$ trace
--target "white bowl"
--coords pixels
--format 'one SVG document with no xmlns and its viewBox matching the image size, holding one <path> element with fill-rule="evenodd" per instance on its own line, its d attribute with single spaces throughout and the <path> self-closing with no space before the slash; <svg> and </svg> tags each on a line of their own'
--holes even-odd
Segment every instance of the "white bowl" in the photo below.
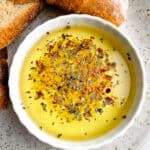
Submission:
<svg viewBox="0 0 150 150">
<path fill-rule="evenodd" d="M 18 116 L 21 123 L 27 128 L 29 132 L 35 136 L 40 140 L 53 146 L 65 149 L 69 149 L 73 150 L 78 149 L 83 149 L 81 150 L 87 149 L 96 148 L 110 142 L 120 135 L 124 133 L 130 126 L 133 122 L 140 109 L 143 102 L 144 88 L 144 73 L 143 66 L 141 62 L 140 58 L 136 50 L 127 37 L 124 36 L 114 25 L 99 18 L 87 15 L 80 15 L 72 14 L 70 15 L 62 16 L 48 21 L 43 24 L 39 26 L 30 33 L 21 44 L 18 49 L 15 55 L 11 66 L 9 79 L 10 97 L 15 111 Z M 136 83 L 137 87 L 133 105 L 129 113 L 127 118 L 117 127 L 108 133 L 101 137 L 92 140 L 86 141 L 75 142 L 59 139 L 52 136 L 43 131 L 42 132 L 36 124 L 32 121 L 30 117 L 24 109 L 22 109 L 22 104 L 19 87 L 19 81 L 21 68 L 27 53 L 36 42 L 47 32 L 63 26 L 66 26 L 68 22 L 72 25 L 76 24 L 89 25 L 97 27 L 111 34 L 122 43 L 126 50 L 127 49 L 131 56 L 136 72 L 136 79 L 137 77 Z"/>
</svg>

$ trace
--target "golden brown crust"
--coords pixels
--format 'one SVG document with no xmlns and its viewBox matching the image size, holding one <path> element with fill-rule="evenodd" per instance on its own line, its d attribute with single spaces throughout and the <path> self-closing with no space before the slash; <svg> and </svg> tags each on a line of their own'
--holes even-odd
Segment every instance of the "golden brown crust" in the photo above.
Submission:
<svg viewBox="0 0 150 150">
<path fill-rule="evenodd" d="M 9 0 L 12 1 L 14 3 L 20 4 L 32 2 L 36 2 L 40 0 Z"/>
<path fill-rule="evenodd" d="M 24 30 L 28 23 L 32 21 L 42 8 L 42 3 L 40 2 L 38 2 L 36 3 L 22 13 L 22 15 L 16 17 L 14 21 L 12 20 L 13 21 L 6 26 L 2 27 L 0 27 L 0 49 L 4 48 L 5 47 L 11 43 L 20 33 Z"/>
<path fill-rule="evenodd" d="M 0 50 L 0 60 L 4 58 L 5 59 L 7 59 L 7 48 L 6 47 Z"/>
<path fill-rule="evenodd" d="M 105 19 L 111 22 L 117 26 L 119 26 L 125 19 L 125 14 L 121 4 L 120 0 L 72 0 L 74 1 L 68 0 L 46 0 L 48 4 L 56 5 L 57 6 L 67 11 L 78 13 L 84 13 L 100 17 Z"/>
<path fill-rule="evenodd" d="M 0 110 L 6 108 L 7 106 L 8 101 L 9 97 L 8 92 L 8 71 L 7 56 L 7 49 L 5 48 L 6 49 L 2 49 L 0 52 Z"/>
<path fill-rule="evenodd" d="M 8 88 L 5 86 L 1 84 L 0 85 L 0 92 L 1 90 L 0 97 L 0 110 L 7 108 L 8 101 L 9 97 L 8 99 L 8 95 L 7 91 L 8 93 Z"/>
</svg>

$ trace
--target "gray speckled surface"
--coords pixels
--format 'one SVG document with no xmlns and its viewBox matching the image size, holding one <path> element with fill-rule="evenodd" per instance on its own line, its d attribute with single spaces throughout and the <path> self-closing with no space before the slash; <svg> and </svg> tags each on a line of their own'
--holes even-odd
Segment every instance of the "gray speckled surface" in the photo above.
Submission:
<svg viewBox="0 0 150 150">
<path fill-rule="evenodd" d="M 150 0 L 129 0 L 130 5 L 129 8 L 127 21 L 121 26 L 120 30 L 126 34 L 130 38 L 137 48 L 137 51 L 140 51 L 140 54 L 144 62 L 147 78 L 147 88 L 146 92 L 145 101 L 140 114 L 131 128 L 127 130 L 127 132 L 122 136 L 115 140 L 111 144 L 103 146 L 99 149 L 104 150 L 141 150 L 143 145 L 150 137 L 150 79 L 150 23 Z M 16 115 L 13 111 L 11 103 L 8 108 L 8 109 L 0 112 L 0 150 L 58 150 L 48 145 L 43 143 L 38 140 L 27 131 L 20 123 Z M 46 8 L 26 30 L 21 36 L 17 39 L 8 47 L 9 59 L 9 65 L 18 46 L 25 36 L 38 25 L 42 23 L 47 20 L 63 14 L 63 13 L 58 10 L 55 10 L 51 8 Z"/>
</svg>

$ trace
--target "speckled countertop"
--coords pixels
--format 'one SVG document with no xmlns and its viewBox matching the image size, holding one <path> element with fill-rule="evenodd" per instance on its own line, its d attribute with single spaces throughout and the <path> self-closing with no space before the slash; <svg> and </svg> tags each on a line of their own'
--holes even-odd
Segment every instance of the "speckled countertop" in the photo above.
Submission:
<svg viewBox="0 0 150 150">
<path fill-rule="evenodd" d="M 140 114 L 131 128 L 127 130 L 127 132 L 122 136 L 115 140 L 110 144 L 104 146 L 98 149 L 105 150 L 141 150 L 145 142 L 150 141 L 150 0 L 129 0 L 130 5 L 129 8 L 127 21 L 119 29 L 126 34 L 130 38 L 137 48 L 137 52 L 138 50 L 144 62 L 147 78 L 147 88 L 146 92 L 145 101 Z M 18 119 L 12 108 L 10 103 L 8 109 L 0 112 L 0 150 L 58 150 L 50 146 L 41 142 L 29 133 L 21 124 Z M 60 10 L 56 10 L 48 7 L 43 10 L 43 11 L 26 30 L 22 35 L 11 44 L 8 48 L 9 64 L 11 64 L 12 59 L 15 52 L 18 46 L 25 36 L 38 25 L 42 23 L 47 20 L 63 14 Z"/>
</svg>

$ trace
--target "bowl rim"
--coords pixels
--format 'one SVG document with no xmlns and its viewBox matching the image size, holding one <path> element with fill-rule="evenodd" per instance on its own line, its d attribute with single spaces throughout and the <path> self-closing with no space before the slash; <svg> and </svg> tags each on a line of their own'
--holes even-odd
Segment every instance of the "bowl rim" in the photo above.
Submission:
<svg viewBox="0 0 150 150">
<path fill-rule="evenodd" d="M 32 31 L 28 34 L 18 48 L 16 53 L 14 56 L 13 61 L 11 65 L 9 73 L 10 73 L 8 84 L 10 89 L 9 92 L 10 97 L 13 107 L 13 108 L 19 119 L 19 120 L 31 134 L 38 138 L 41 141 L 55 147 L 67 149 L 88 149 L 101 147 L 101 146 L 111 142 L 118 137 L 125 133 L 125 132 L 133 123 L 135 119 L 140 112 L 144 101 L 145 89 L 145 72 L 143 62 L 142 62 L 139 54 L 132 42 L 128 40 L 128 39 L 117 27 L 110 23 L 102 19 L 97 17 L 84 14 L 69 14 L 71 15 L 66 15 L 57 17 L 53 19 L 51 19 L 38 26 Z M 19 93 L 15 92 L 19 86 L 19 84 L 15 85 L 15 82 L 19 83 L 18 78 L 16 79 L 14 75 L 19 74 L 20 74 L 19 69 L 17 73 L 16 69 L 17 63 L 19 66 L 17 58 L 18 59 L 21 55 L 22 51 L 25 42 L 30 40 L 33 35 L 39 31 L 40 31 L 46 26 L 44 25 L 49 25 L 59 20 L 64 20 L 67 18 L 68 20 L 73 18 L 76 19 L 89 19 L 92 21 L 96 21 L 103 25 L 107 26 L 108 28 L 113 30 L 128 43 L 134 53 L 139 64 L 139 68 L 141 72 L 141 77 L 142 83 L 141 88 L 142 90 L 139 98 L 140 100 L 136 109 L 133 113 L 130 119 L 123 127 L 123 129 L 119 129 L 109 137 L 107 137 L 102 140 L 99 140 L 103 138 L 104 137 L 100 137 L 98 141 L 96 143 L 95 140 L 85 141 L 73 142 L 75 141 L 66 141 L 61 139 L 57 139 L 38 129 L 32 120 L 29 116 L 23 108 L 22 110 L 22 104 L 18 102 L 20 101 L 21 103 L 21 100 L 19 96 Z M 33 125 L 31 128 L 31 121 Z M 50 29 L 46 31 L 48 31 L 51 29 L 49 28 Z M 43 35 L 45 34 L 44 32 Z"/>
</svg>

